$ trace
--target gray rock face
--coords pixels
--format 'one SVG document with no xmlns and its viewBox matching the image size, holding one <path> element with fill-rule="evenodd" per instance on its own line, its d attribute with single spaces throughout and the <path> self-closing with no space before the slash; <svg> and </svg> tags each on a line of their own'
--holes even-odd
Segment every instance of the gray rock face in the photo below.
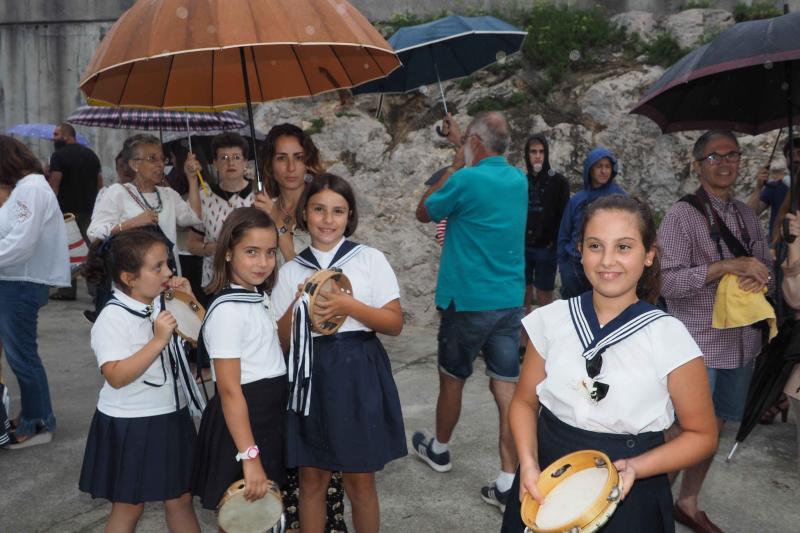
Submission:
<svg viewBox="0 0 800 533">
<path fill-rule="evenodd" d="M 261 105 L 255 125 L 266 131 L 273 125 L 287 120 L 308 129 L 315 118 L 324 120 L 324 127 L 313 136 L 330 170 L 348 179 L 356 190 L 360 221 L 354 239 L 384 251 L 399 278 L 403 308 L 409 324 L 430 325 L 436 322 L 434 299 L 440 249 L 434 238 L 434 225 L 415 221 L 415 208 L 425 189 L 423 182 L 437 169 L 452 162 L 454 148 L 435 134 L 433 126 L 441 117 L 441 107 L 437 104 L 438 91 L 432 85 L 425 94 L 387 97 L 382 121 L 374 117 L 378 98 L 371 96 L 358 97 L 354 106 L 342 107 L 334 95 Z M 521 154 L 526 137 L 535 132 L 544 132 L 550 141 L 550 164 L 568 178 L 574 191 L 581 187 L 582 161 L 593 146 L 607 146 L 620 160 L 619 184 L 630 193 L 645 199 L 659 213 L 663 213 L 681 196 L 696 189 L 699 183 L 692 170 L 691 147 L 701 132 L 662 135 L 658 127 L 645 117 L 628 114 L 650 85 L 664 72 L 661 67 L 643 66 L 634 63 L 576 75 L 569 87 L 549 96 L 546 103 L 531 100 L 521 106 L 504 110 L 513 136 L 508 160 L 524 169 Z M 472 119 L 464 111 L 470 103 L 489 95 L 505 99 L 515 92 L 527 92 L 532 73 L 522 70 L 509 77 L 480 74 L 474 85 L 462 91 L 457 83 L 444 84 L 448 102 L 462 128 Z M 743 154 L 736 195 L 743 198 L 752 190 L 757 169 L 765 164 L 777 133 L 740 137 Z M 713 10 L 692 10 L 673 16 L 671 26 L 682 20 L 701 20 L 706 28 L 709 20 L 726 21 Z M 779 154 L 772 168 L 783 167 L 783 159 Z M 482 290 L 478 286 L 463 290 Z"/>
<path fill-rule="evenodd" d="M 713 9 L 690 9 L 668 16 L 663 22 L 664 29 L 673 35 L 681 47 L 689 49 L 697 46 L 701 39 L 713 36 L 734 25 L 735 21 L 731 13 L 725 10 Z"/>
<path fill-rule="evenodd" d="M 621 13 L 612 17 L 611 21 L 618 26 L 625 28 L 626 32 L 630 34 L 637 33 L 643 41 L 648 42 L 655 38 L 658 32 L 658 24 L 656 18 L 653 13 L 642 11 L 628 11 L 630 12 Z"/>
</svg>

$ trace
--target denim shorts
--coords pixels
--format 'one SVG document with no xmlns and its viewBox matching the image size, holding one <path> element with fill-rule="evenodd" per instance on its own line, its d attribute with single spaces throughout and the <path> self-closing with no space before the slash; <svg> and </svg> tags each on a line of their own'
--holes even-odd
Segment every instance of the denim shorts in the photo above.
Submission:
<svg viewBox="0 0 800 533">
<path fill-rule="evenodd" d="M 486 363 L 486 373 L 490 378 L 513 382 L 518 381 L 520 368 L 519 355 L 520 329 L 523 316 L 523 307 L 517 307 L 484 311 L 456 311 L 452 302 L 447 309 L 441 309 L 441 318 L 438 336 L 438 362 L 440 371 L 452 377 L 464 381 L 473 374 L 473 363 L 480 351 L 483 355 Z"/>
<path fill-rule="evenodd" d="M 707 368 L 707 372 L 711 390 L 715 413 L 717 417 L 726 421 L 737 422 L 741 420 L 753 370 L 753 361 L 742 367 L 733 369 L 721 369 Z"/>
<path fill-rule="evenodd" d="M 555 287 L 555 280 L 557 268 L 556 250 L 551 248 L 526 248 L 525 255 L 525 279 L 526 285 L 532 285 L 539 290 L 546 291 L 553 291 Z"/>
</svg>

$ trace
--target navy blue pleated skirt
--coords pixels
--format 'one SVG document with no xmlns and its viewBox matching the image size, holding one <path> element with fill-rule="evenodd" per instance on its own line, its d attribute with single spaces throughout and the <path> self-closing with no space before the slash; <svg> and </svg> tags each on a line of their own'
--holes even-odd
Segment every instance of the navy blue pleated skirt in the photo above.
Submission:
<svg viewBox="0 0 800 533">
<path fill-rule="evenodd" d="M 637 435 L 624 435 L 592 432 L 573 427 L 561 421 L 546 408 L 542 407 L 537 424 L 539 461 L 542 470 L 563 456 L 579 450 L 592 449 L 602 451 L 613 461 L 637 456 L 665 443 L 663 432 L 650 432 Z M 663 474 L 649 478 L 637 479 L 624 501 L 620 503 L 609 521 L 598 531 L 602 533 L 628 533 L 637 532 L 660 533 L 673 533 L 675 529 L 672 511 L 672 497 L 667 475 Z M 517 470 L 510 497 L 505 511 L 501 533 L 523 533 L 525 526 L 520 517 L 519 486 L 519 470 Z"/>
<path fill-rule="evenodd" d="M 198 434 L 194 465 L 191 480 L 191 490 L 194 495 L 199 496 L 203 507 L 207 509 L 216 509 L 220 500 L 230 485 L 244 477 L 241 463 L 234 459 L 239 452 L 226 424 L 220 398 L 217 393 L 209 402 L 204 410 Z M 288 391 L 286 374 L 273 378 L 266 378 L 241 386 L 247 405 L 251 428 L 255 442 L 259 449 L 259 457 L 267 477 L 282 487 L 285 483 L 285 413 Z"/>
<path fill-rule="evenodd" d="M 80 490 L 91 494 L 93 498 L 103 498 L 113 502 L 134 504 L 174 499 L 189 491 L 196 432 L 187 407 L 175 412 L 151 417 L 125 418 L 111 417 L 96 410 L 92 420 L 86 446 L 79 484 Z"/>
<path fill-rule="evenodd" d="M 289 467 L 303 466 L 343 472 L 374 472 L 382 469 L 388 462 L 407 455 L 406 439 L 399 398 L 387 354 L 374 332 L 345 332 L 333 335 L 314 337 L 311 398 L 309 415 L 305 417 L 289 410 L 287 425 L 287 458 Z"/>
</svg>

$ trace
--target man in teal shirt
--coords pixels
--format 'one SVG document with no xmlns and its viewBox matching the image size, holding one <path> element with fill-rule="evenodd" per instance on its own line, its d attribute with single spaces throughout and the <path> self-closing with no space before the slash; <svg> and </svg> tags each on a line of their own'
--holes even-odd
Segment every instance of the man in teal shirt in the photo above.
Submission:
<svg viewBox="0 0 800 533">
<path fill-rule="evenodd" d="M 457 123 L 448 116 L 445 120 L 450 139 L 461 146 L 449 170 L 426 191 L 417 208 L 416 216 L 420 223 L 448 219 L 436 289 L 436 305 L 441 312 L 438 353 L 440 384 L 436 415 L 436 436 L 430 437 L 418 431 L 412 436 L 412 445 L 417 455 L 436 471 L 445 472 L 451 469 L 448 443 L 459 418 L 464 383 L 472 373 L 474 360 L 481 351 L 484 355 L 492 393 L 498 406 L 500 423 L 500 473 L 495 482 L 481 488 L 481 496 L 486 502 L 504 509 L 517 465 L 517 458 L 508 420 L 508 410 L 519 375 L 518 346 L 525 288 L 524 271 L 524 250 L 527 213 L 527 179 L 524 173 L 507 162 L 503 155 L 508 148 L 510 137 L 506 120 L 499 112 L 477 114 L 461 139 Z"/>
</svg>

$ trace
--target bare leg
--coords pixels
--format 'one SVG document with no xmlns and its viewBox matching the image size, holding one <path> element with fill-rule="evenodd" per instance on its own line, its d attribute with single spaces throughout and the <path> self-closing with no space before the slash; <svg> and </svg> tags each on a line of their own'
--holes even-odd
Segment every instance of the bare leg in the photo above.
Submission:
<svg viewBox="0 0 800 533">
<path fill-rule="evenodd" d="M 554 298 L 554 291 L 547 291 L 536 289 L 536 297 L 539 308 L 540 307 L 547 305 L 553 302 Z"/>
<path fill-rule="evenodd" d="M 439 395 L 437 400 L 436 415 L 436 439 L 442 443 L 448 443 L 459 419 L 461 410 L 464 381 L 462 381 L 444 374 L 440 371 L 439 375 L 440 379 Z"/>
<path fill-rule="evenodd" d="M 374 473 L 343 473 L 343 481 L 345 492 L 350 500 L 352 508 L 353 523 L 357 533 L 377 533 L 380 527 L 379 514 L 379 502 L 375 482 Z"/>
<path fill-rule="evenodd" d="M 678 497 L 676 503 L 680 508 L 690 516 L 694 517 L 699 510 L 698 499 L 704 480 L 713 461 L 713 454 L 712 456 L 698 464 L 683 471 L 683 477 Z M 717 418 L 718 431 L 721 432 L 724 425 L 724 420 Z"/>
<path fill-rule="evenodd" d="M 324 530 L 326 522 L 326 512 L 327 490 L 332 473 L 328 471 L 311 467 L 299 467 L 299 484 L 300 490 L 299 501 L 300 529 L 301 533 L 320 533 Z"/>
<path fill-rule="evenodd" d="M 129 504 L 116 502 L 112 504 L 112 509 L 105 528 L 105 533 L 134 533 L 138 522 L 143 512 L 144 504 Z"/>
<path fill-rule="evenodd" d="M 192 503 L 192 498 L 191 494 L 187 492 L 179 497 L 164 502 L 166 519 L 169 530 L 174 533 L 200 533 L 200 528 Z"/>
<path fill-rule="evenodd" d="M 501 463 L 501 471 L 511 473 L 515 472 L 518 460 L 508 418 L 508 410 L 516 387 L 516 383 L 494 379 L 490 379 L 490 389 L 495 399 L 496 404 L 498 408 L 499 420 L 499 451 Z"/>
</svg>

